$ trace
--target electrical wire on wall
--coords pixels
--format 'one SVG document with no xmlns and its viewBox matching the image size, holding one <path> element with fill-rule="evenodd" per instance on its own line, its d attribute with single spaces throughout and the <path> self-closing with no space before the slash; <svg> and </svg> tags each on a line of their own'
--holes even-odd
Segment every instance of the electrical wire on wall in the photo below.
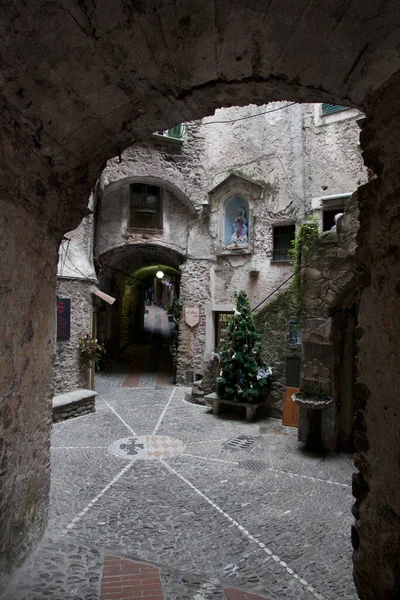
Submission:
<svg viewBox="0 0 400 600">
<path fill-rule="evenodd" d="M 279 107 L 258 113 L 253 115 L 249 115 L 233 119 L 221 120 L 202 122 L 202 126 L 204 126 L 216 124 L 220 124 L 231 123 L 245 120 L 258 117 L 264 115 L 279 111 L 287 108 L 296 104 L 296 102 L 292 102 L 284 106 Z"/>
</svg>

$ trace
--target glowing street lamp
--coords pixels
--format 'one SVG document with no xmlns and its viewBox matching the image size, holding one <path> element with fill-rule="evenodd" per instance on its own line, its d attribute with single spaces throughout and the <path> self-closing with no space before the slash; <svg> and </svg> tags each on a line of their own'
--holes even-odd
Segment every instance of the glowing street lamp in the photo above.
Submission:
<svg viewBox="0 0 400 600">
<path fill-rule="evenodd" d="M 164 273 L 160 270 L 156 273 L 156 277 L 159 279 L 162 279 L 164 277 Z"/>
</svg>

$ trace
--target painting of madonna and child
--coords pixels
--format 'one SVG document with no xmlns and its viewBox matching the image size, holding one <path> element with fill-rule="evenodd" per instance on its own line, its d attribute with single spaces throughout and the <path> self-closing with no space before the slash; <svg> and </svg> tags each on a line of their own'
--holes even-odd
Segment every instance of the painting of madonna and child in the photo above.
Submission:
<svg viewBox="0 0 400 600">
<path fill-rule="evenodd" d="M 235 196 L 227 203 L 225 208 L 224 231 L 224 245 L 227 250 L 247 249 L 249 245 L 248 216 L 248 204 L 246 200 L 239 196 Z"/>
</svg>

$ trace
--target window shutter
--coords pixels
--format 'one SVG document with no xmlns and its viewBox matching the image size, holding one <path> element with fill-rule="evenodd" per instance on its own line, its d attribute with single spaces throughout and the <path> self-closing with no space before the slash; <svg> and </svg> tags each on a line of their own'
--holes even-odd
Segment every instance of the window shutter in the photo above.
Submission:
<svg viewBox="0 0 400 600">
<path fill-rule="evenodd" d="M 322 114 L 325 115 L 337 112 L 348 109 L 348 107 L 341 105 L 323 103 L 322 106 Z"/>
<path fill-rule="evenodd" d="M 182 125 L 180 124 L 178 125 L 176 125 L 168 130 L 168 135 L 173 138 L 180 139 L 182 138 Z"/>
</svg>

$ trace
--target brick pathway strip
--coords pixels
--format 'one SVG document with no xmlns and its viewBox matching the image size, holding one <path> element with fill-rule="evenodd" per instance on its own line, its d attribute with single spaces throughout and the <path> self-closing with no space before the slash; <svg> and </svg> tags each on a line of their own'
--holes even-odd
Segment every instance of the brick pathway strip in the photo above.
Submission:
<svg viewBox="0 0 400 600">
<path fill-rule="evenodd" d="M 224 594 L 228 600 L 268 600 L 270 599 L 246 592 L 233 588 L 224 588 Z"/>
<path fill-rule="evenodd" d="M 159 569 L 144 563 L 135 562 L 131 560 L 115 556 L 107 555 L 104 559 L 104 565 L 102 582 L 100 600 L 164 600 Z"/>
</svg>

